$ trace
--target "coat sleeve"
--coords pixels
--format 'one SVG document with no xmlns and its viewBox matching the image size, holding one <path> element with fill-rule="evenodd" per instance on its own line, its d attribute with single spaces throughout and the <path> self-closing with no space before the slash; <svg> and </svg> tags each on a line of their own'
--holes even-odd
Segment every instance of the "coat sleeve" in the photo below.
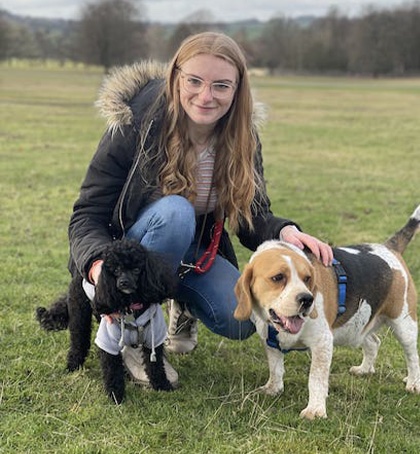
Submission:
<svg viewBox="0 0 420 454">
<path fill-rule="evenodd" d="M 135 139 L 133 131 L 126 133 L 118 131 L 113 134 L 106 132 L 99 143 L 98 148 L 89 166 L 80 190 L 79 196 L 74 205 L 69 225 L 70 261 L 74 264 L 81 275 L 86 277 L 91 264 L 94 260 L 99 258 L 103 249 L 112 239 L 110 231 L 110 225 L 113 213 L 127 178 L 132 163 L 135 150 Z"/>
<path fill-rule="evenodd" d="M 259 142 L 255 158 L 255 162 L 256 178 L 260 180 L 259 190 L 255 196 L 252 209 L 253 217 L 253 229 L 248 228 L 243 222 L 238 234 L 239 241 L 242 245 L 253 251 L 264 241 L 275 239 L 279 239 L 281 229 L 288 225 L 294 225 L 300 230 L 299 226 L 294 222 L 288 219 L 276 216 L 271 212 L 271 203 L 267 193 L 264 177 L 263 162 L 261 147 Z"/>
</svg>

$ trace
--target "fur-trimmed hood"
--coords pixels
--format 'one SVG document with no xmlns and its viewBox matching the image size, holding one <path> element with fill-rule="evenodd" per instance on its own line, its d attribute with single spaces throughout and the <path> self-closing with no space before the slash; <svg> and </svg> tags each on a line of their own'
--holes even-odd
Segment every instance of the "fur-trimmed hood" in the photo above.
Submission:
<svg viewBox="0 0 420 454">
<path fill-rule="evenodd" d="M 148 60 L 129 65 L 114 68 L 105 78 L 99 91 L 98 101 L 94 104 L 99 110 L 100 114 L 106 119 L 108 128 L 112 133 L 124 126 L 132 124 L 133 118 L 133 113 L 130 107 L 129 103 L 142 88 L 152 79 L 164 79 L 166 74 L 167 65 L 157 62 Z"/>
<path fill-rule="evenodd" d="M 106 119 L 108 130 L 113 133 L 117 130 L 133 123 L 133 112 L 130 106 L 130 102 L 151 79 L 164 79 L 168 68 L 167 64 L 165 64 L 155 61 L 147 60 L 130 65 L 114 68 L 104 79 L 100 89 L 98 99 L 95 105 L 99 110 L 100 115 Z M 253 122 L 259 130 L 265 121 L 267 111 L 266 106 L 261 103 L 254 102 Z"/>
</svg>

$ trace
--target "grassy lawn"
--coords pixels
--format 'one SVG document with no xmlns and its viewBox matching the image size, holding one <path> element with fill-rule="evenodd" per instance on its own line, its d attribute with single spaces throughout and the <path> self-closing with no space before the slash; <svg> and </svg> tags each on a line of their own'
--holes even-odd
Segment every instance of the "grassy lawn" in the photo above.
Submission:
<svg viewBox="0 0 420 454">
<path fill-rule="evenodd" d="M 415 453 L 420 448 L 420 396 L 407 395 L 404 389 L 405 363 L 403 353 L 389 331 L 381 332 L 382 344 L 374 377 L 356 378 L 349 375 L 347 370 L 361 360 L 361 351 L 342 348 L 335 351 L 327 406 L 329 419 L 312 422 L 301 420 L 298 413 L 306 406 L 309 359 L 307 353 L 291 353 L 286 358 L 285 394 L 275 398 L 259 394 L 256 389 L 265 383 L 268 373 L 263 351 L 257 335 L 242 343 L 221 339 L 199 325 L 199 347 L 192 355 L 169 358 L 180 374 L 182 388 L 170 394 L 144 391 L 128 383 L 126 403 L 116 408 L 103 393 L 98 360 L 93 349 L 84 370 L 68 375 L 64 370 L 68 341 L 68 332 L 46 334 L 39 329 L 33 315 L 37 305 L 48 305 L 55 296 L 64 291 L 69 280 L 66 266 L 68 256 L 67 223 L 84 173 L 105 126 L 92 106 L 102 77 L 100 70 L 0 66 L 0 340 L 2 351 L 0 362 L 0 453 L 221 453 Z M 420 79 L 380 80 L 286 77 L 253 79 L 256 97 L 268 106 L 268 119 L 261 132 L 268 186 L 274 212 L 297 221 L 304 230 L 337 245 L 364 241 L 382 241 L 403 225 L 420 200 Z M 405 257 L 420 290 L 419 238 L 408 247 Z M 236 246 L 242 267 L 251 253 Z"/>
</svg>

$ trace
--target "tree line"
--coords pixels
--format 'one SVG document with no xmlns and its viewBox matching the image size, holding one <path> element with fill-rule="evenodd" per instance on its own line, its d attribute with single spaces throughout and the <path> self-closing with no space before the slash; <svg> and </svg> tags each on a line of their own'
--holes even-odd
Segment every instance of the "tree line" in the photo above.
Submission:
<svg viewBox="0 0 420 454">
<path fill-rule="evenodd" d="M 325 16 L 304 22 L 284 17 L 276 17 L 264 23 L 252 23 L 239 25 L 213 23 L 206 11 L 199 11 L 175 26 L 148 23 L 138 0 L 93 0 L 81 8 L 79 21 L 59 21 L 59 26 L 48 20 L 29 23 L 16 21 L 5 11 L 0 11 L 0 60 L 19 58 L 43 60 L 51 59 L 102 66 L 107 72 L 112 66 L 126 64 L 143 59 L 168 60 L 183 39 L 190 34 L 206 30 L 219 30 L 231 35 L 244 49 L 250 67 L 267 68 L 270 72 L 319 73 L 335 73 L 369 75 L 375 77 L 383 75 L 405 76 L 420 73 L 420 1 L 415 1 L 390 9 L 366 7 L 363 13 L 356 17 L 349 17 L 332 7 Z"/>
</svg>

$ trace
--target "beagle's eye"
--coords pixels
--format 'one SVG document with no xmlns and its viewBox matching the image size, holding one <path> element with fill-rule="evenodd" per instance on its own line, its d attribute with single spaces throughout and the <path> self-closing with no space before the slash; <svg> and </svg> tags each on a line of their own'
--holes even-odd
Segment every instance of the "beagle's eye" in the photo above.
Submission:
<svg viewBox="0 0 420 454">
<path fill-rule="evenodd" d="M 303 282 L 308 285 L 309 283 L 310 285 L 311 280 L 311 276 L 309 275 L 308 275 L 304 277 Z"/>
<path fill-rule="evenodd" d="M 285 280 L 285 278 L 284 274 L 280 273 L 276 275 L 271 278 L 272 281 L 277 283 L 281 282 Z"/>
</svg>

